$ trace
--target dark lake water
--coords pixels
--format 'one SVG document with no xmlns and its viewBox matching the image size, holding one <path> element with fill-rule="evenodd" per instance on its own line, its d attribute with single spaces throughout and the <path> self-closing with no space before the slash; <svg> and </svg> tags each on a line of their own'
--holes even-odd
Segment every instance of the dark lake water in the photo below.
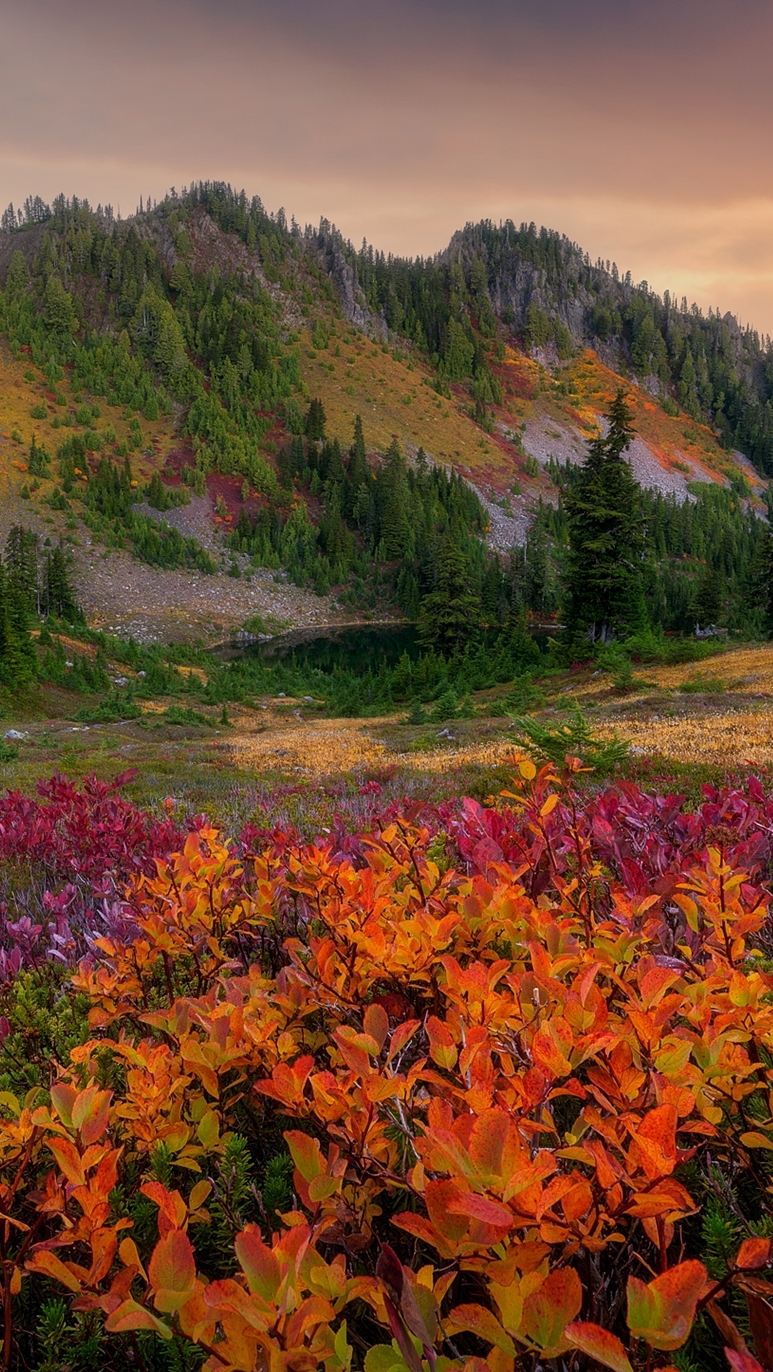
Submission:
<svg viewBox="0 0 773 1372">
<path fill-rule="evenodd" d="M 412 625 L 379 624 L 362 626 L 336 628 L 327 627 L 318 633 L 310 631 L 290 633 L 244 649 L 245 654 L 258 657 L 267 663 L 294 659 L 298 666 L 306 666 L 328 672 L 337 667 L 344 667 L 359 672 L 385 661 L 388 666 L 395 665 L 405 652 L 412 660 L 420 655 L 416 626 Z"/>
<path fill-rule="evenodd" d="M 327 626 L 318 630 L 293 631 L 264 642 L 230 650 L 228 656 L 256 657 L 265 663 L 290 662 L 294 660 L 298 667 L 308 667 L 328 672 L 338 668 L 346 668 L 359 674 L 371 667 L 376 670 L 382 663 L 393 667 L 405 652 L 411 660 L 418 658 L 422 650 L 415 624 L 376 624 L 338 628 Z M 537 630 L 533 636 L 542 651 L 546 651 L 549 633 Z"/>
</svg>

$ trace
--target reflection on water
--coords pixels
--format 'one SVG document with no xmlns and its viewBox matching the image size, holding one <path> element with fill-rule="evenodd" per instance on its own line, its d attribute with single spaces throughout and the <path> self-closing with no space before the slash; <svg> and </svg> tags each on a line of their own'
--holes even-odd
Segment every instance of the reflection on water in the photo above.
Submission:
<svg viewBox="0 0 773 1372">
<path fill-rule="evenodd" d="M 327 626 L 319 629 L 299 630 L 273 638 L 265 642 L 229 650 L 228 657 L 257 657 L 264 663 L 293 662 L 300 668 L 307 667 L 327 672 L 337 669 L 346 669 L 360 676 L 370 668 L 377 670 L 381 665 L 394 666 L 405 652 L 411 660 L 418 658 L 422 650 L 416 624 L 383 624 L 338 627 Z M 543 653 L 547 650 L 549 634 L 538 630 L 532 635 Z M 492 643 L 496 636 L 495 630 L 490 632 Z"/>
<path fill-rule="evenodd" d="M 379 624 L 337 628 L 326 627 L 319 631 L 296 631 L 244 649 L 245 656 L 258 656 L 265 663 L 294 660 L 298 666 L 306 666 L 328 672 L 337 668 L 346 668 L 359 674 L 369 667 L 377 668 L 384 662 L 389 666 L 396 664 L 405 652 L 412 660 L 421 653 L 416 626 L 412 624 Z"/>
</svg>

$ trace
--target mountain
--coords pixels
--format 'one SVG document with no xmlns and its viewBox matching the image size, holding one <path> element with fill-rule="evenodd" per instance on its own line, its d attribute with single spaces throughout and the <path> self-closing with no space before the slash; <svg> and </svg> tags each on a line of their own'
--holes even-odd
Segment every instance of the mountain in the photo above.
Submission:
<svg viewBox="0 0 773 1372">
<path fill-rule="evenodd" d="M 110 211 L 61 197 L 51 206 L 30 198 L 23 214 L 7 209 L 0 238 L 0 437 L 1 525 L 24 521 L 43 537 L 69 539 L 81 596 L 92 621 L 143 636 L 214 634 L 260 615 L 267 627 L 399 612 L 415 615 L 434 578 L 443 540 L 459 541 L 472 579 L 499 608 L 531 582 L 545 542 L 551 563 L 528 609 L 555 611 L 562 531 L 553 514 L 565 464 L 578 462 L 617 388 L 626 388 L 637 434 L 631 457 L 636 476 L 653 493 L 650 522 L 661 529 L 658 557 L 674 583 L 672 628 L 689 619 L 690 598 L 713 556 L 712 543 L 752 545 L 773 461 L 773 355 L 770 342 L 724 317 L 657 296 L 553 232 L 529 226 L 470 224 L 434 259 L 407 261 L 349 245 L 328 222 L 304 230 L 221 184 L 200 184 L 119 222 Z M 730 550 L 717 570 L 731 600 L 740 601 L 745 571 Z M 501 555 L 500 590 L 494 590 L 485 547 Z"/>
</svg>

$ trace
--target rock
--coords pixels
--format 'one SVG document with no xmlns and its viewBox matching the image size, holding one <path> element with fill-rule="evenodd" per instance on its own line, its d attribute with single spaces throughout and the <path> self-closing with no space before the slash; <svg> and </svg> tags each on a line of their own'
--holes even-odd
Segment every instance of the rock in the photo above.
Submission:
<svg viewBox="0 0 773 1372">
<path fill-rule="evenodd" d="M 5 733 L 4 738 L 8 740 L 15 741 L 23 740 L 26 736 L 24 733 L 14 729 L 10 729 Z"/>
</svg>

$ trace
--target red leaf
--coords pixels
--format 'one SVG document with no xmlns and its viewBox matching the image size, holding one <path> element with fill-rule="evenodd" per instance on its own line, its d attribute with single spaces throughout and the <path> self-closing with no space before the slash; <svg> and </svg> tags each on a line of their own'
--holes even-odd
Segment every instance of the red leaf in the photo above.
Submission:
<svg viewBox="0 0 773 1372">
<path fill-rule="evenodd" d="M 734 1372 L 766 1372 L 750 1353 L 739 1352 L 729 1348 L 725 1348 L 725 1354 Z"/>
</svg>

